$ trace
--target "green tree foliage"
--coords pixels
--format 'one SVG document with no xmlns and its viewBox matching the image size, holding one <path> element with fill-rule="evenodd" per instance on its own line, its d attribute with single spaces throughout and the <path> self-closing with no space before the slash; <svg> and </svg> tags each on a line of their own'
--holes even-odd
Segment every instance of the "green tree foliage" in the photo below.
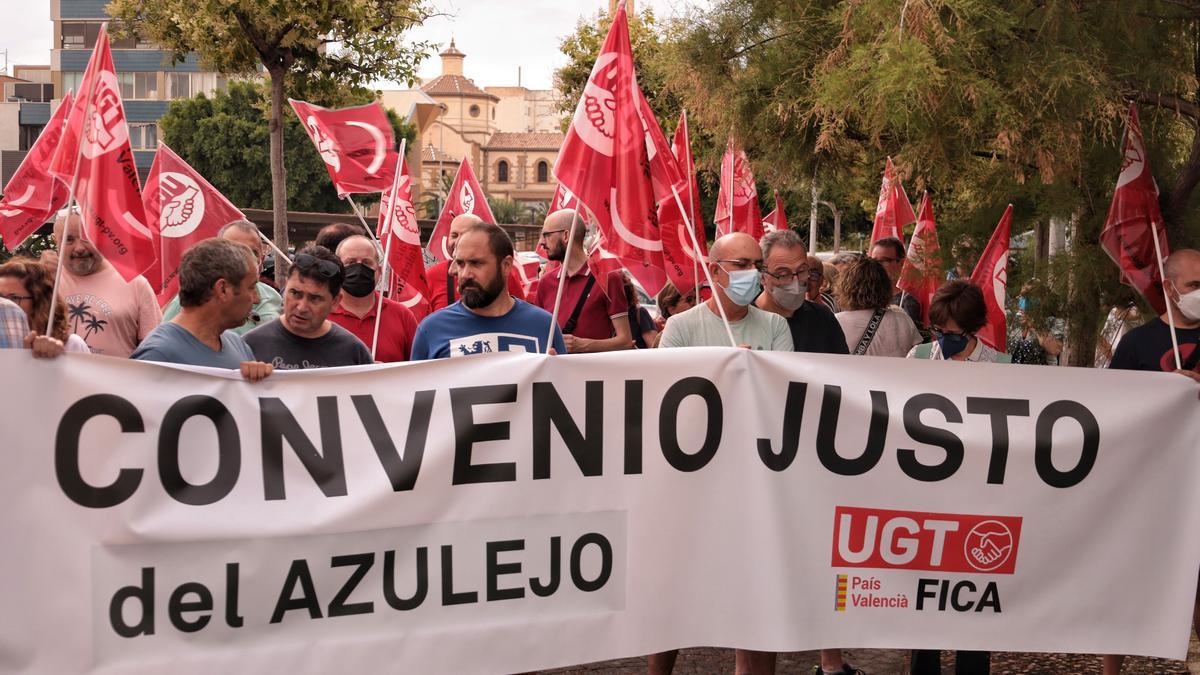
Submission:
<svg viewBox="0 0 1200 675">
<path fill-rule="evenodd" d="M 269 106 L 266 88 L 257 82 L 231 82 L 227 91 L 217 92 L 211 99 L 203 95 L 173 101 L 159 123 L 164 142 L 174 150 L 240 208 L 270 209 L 272 202 L 268 123 L 264 112 Z M 292 210 L 322 212 L 350 212 L 349 203 L 338 198 L 325 166 L 298 119 L 290 113 L 285 119 L 284 142 L 290 150 L 285 159 L 288 203 Z M 415 140 L 415 127 L 402 123 L 390 109 L 388 113 L 397 139 L 407 138 L 410 144 Z M 342 102 L 348 105 L 369 101 L 371 96 L 365 92 Z M 355 199 L 365 203 L 376 200 L 377 196 L 363 195 Z"/>
<path fill-rule="evenodd" d="M 430 13 L 421 0 L 113 0 L 106 9 L 127 34 L 146 38 L 163 46 L 181 61 L 189 51 L 197 53 L 203 66 L 229 75 L 254 76 L 264 69 L 270 82 L 269 135 L 275 239 L 280 248 L 287 250 L 287 191 L 284 156 L 284 123 L 287 91 L 303 91 L 311 100 L 332 104 L 348 90 L 379 80 L 413 81 L 416 70 L 428 47 L 426 43 L 406 44 L 403 33 L 424 20 Z M 285 266 L 276 267 L 280 279 L 286 272 Z"/>
<path fill-rule="evenodd" d="M 657 85 L 646 90 L 660 119 L 675 119 L 679 106 L 688 108 L 700 167 L 715 170 L 726 134 L 732 134 L 747 150 L 767 209 L 765 185 L 782 190 L 793 225 L 806 222 L 811 185 L 842 209 L 844 234 L 870 227 L 884 161 L 892 156 L 914 202 L 925 188 L 933 195 L 944 250 L 969 270 L 1008 202 L 1014 203 L 1014 233 L 1034 229 L 1039 241 L 1052 219 L 1071 221 L 1071 249 L 1051 262 L 1038 255 L 1011 270 L 1010 297 L 1029 284 L 1043 314 L 1067 319 L 1074 363 L 1089 362 L 1096 329 L 1108 305 L 1131 296 L 1117 284 L 1117 271 L 1097 245 L 1120 164 L 1120 137 L 1129 100 L 1138 102 L 1173 246 L 1181 247 L 1197 240 L 1194 192 L 1200 177 L 1200 0 L 1134 0 L 1118 3 L 963 0 L 720 0 L 670 25 L 638 57 L 640 80 Z M 590 65 L 582 56 L 604 31 L 581 26 L 563 45 L 573 64 L 559 74 L 571 102 Z M 822 227 L 828 228 L 829 212 L 822 210 Z"/>
</svg>

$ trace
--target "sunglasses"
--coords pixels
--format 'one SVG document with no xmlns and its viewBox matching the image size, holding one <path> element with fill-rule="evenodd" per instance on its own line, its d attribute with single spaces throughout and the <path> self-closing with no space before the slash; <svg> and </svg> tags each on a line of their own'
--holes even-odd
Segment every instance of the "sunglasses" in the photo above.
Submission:
<svg viewBox="0 0 1200 675">
<path fill-rule="evenodd" d="M 293 265 L 302 271 L 306 272 L 314 267 L 319 275 L 326 279 L 334 279 L 341 275 L 342 271 L 339 265 L 333 261 L 317 258 L 309 254 L 301 253 L 296 255 L 293 260 Z"/>
</svg>

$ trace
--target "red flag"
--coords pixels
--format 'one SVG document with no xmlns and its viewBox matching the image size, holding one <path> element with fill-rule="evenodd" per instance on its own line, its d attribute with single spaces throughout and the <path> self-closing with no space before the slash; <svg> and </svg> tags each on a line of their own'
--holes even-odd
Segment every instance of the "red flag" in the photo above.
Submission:
<svg viewBox="0 0 1200 675">
<path fill-rule="evenodd" d="M 930 300 L 943 280 L 942 261 L 932 205 L 927 192 L 922 197 L 915 230 L 909 241 L 907 254 L 903 263 L 900 279 L 897 285 L 902 291 L 917 299 L 921 303 L 923 323 L 928 325 Z"/>
<path fill-rule="evenodd" d="M 382 194 L 377 227 L 377 235 L 388 256 L 388 265 L 392 271 L 391 297 L 403 302 L 410 307 L 423 301 L 428 302 L 429 294 L 420 239 L 420 231 L 412 198 L 412 182 L 406 161 L 399 157 L 400 170 L 398 174 L 392 169 L 394 180 L 389 189 Z"/>
<path fill-rule="evenodd" d="M 775 191 L 775 209 L 763 218 L 763 228 L 765 233 L 790 229 L 786 216 L 782 200 L 777 191 Z"/>
<path fill-rule="evenodd" d="M 148 224 L 152 229 L 157 261 L 145 274 L 157 294 L 160 306 L 167 304 L 178 292 L 178 272 L 183 254 L 196 243 L 217 236 L 221 228 L 228 223 L 245 219 L 244 214 L 165 144 L 160 143 L 142 196 Z"/>
<path fill-rule="evenodd" d="M 131 280 L 148 269 L 154 262 L 153 235 L 146 226 L 139 181 L 129 140 L 129 135 L 106 30 L 102 26 L 95 48 L 82 77 L 79 95 L 69 112 L 62 138 L 51 160 L 49 171 L 68 184 L 75 175 L 75 195 L 82 214 L 83 234 L 120 273 L 127 280 Z"/>
<path fill-rule="evenodd" d="M 72 97 L 68 92 L 4 188 L 3 198 L 0 202 L 0 237 L 10 251 L 14 250 L 30 235 L 51 218 L 66 204 L 69 195 L 67 185 L 48 172 L 48 166 L 62 136 L 67 116 L 72 104 Z"/>
<path fill-rule="evenodd" d="M 988 322 L 978 333 L 977 337 L 987 345 L 1001 352 L 1007 352 L 1006 338 L 1007 334 L 1005 308 L 1007 293 L 1007 270 L 1010 244 L 1012 207 L 1011 203 L 1006 209 L 1002 218 L 983 252 L 971 278 L 971 282 L 980 287 L 983 292 L 987 308 Z"/>
<path fill-rule="evenodd" d="M 763 219 L 760 211 L 754 177 L 744 151 L 736 149 L 732 138 L 730 137 L 721 167 L 720 182 L 715 217 L 718 237 L 731 232 L 744 232 L 758 240 L 763 236 Z"/>
<path fill-rule="evenodd" d="M 657 224 L 655 190 L 673 183 L 664 153 L 649 154 L 648 146 L 656 146 L 646 118 L 635 74 L 625 8 L 622 3 L 617 9 L 613 22 L 587 82 L 555 164 L 555 174 L 558 180 L 584 204 L 596 219 L 614 254 L 660 267 L 663 247 Z"/>
<path fill-rule="evenodd" d="M 892 237 L 904 242 L 904 227 L 918 220 L 913 212 L 911 204 L 904 191 L 901 181 L 896 178 L 892 159 L 888 157 L 886 163 L 871 239 L 871 243 L 883 238 Z"/>
<path fill-rule="evenodd" d="M 560 183 L 556 187 L 556 188 L 548 208 L 547 214 L 549 215 L 558 211 L 569 209 L 578 209 L 580 205 L 578 201 L 571 192 Z"/>
<path fill-rule="evenodd" d="M 467 158 L 463 158 L 450 191 L 429 241 L 429 251 L 438 261 L 447 260 L 451 257 L 447 245 L 451 222 L 457 215 L 472 213 L 487 223 L 495 225 L 495 220 L 482 189 Z"/>
<path fill-rule="evenodd" d="M 381 192 L 388 189 L 393 182 L 396 159 L 392 127 L 380 102 L 339 109 L 328 109 L 302 101 L 289 99 L 291 105 L 323 160 L 340 197 L 353 193 Z"/>
<path fill-rule="evenodd" d="M 685 175 L 679 195 L 695 233 L 695 245 L 691 235 L 687 230 L 687 223 L 673 195 L 661 201 L 658 207 L 658 216 L 663 248 L 664 270 L 666 277 L 676 288 L 689 289 L 697 286 L 698 265 L 705 265 L 706 245 L 706 234 L 700 216 L 698 190 L 688 136 L 686 113 L 682 114 L 672 142 L 671 151 L 680 169 Z"/>
<path fill-rule="evenodd" d="M 1158 199 L 1158 191 L 1146 156 L 1144 139 L 1135 103 L 1130 105 L 1130 117 L 1123 142 L 1123 163 L 1105 225 L 1100 235 L 1101 245 L 1120 269 L 1122 282 L 1134 287 L 1159 314 L 1165 313 L 1166 309 L 1157 254 L 1166 257 L 1170 252 Z M 1160 252 L 1156 252 L 1154 237 L 1158 237 Z"/>
<path fill-rule="evenodd" d="M 541 268 L 541 262 L 536 252 L 516 252 L 514 259 L 514 269 L 520 279 L 526 298 L 532 298 Z"/>
</svg>

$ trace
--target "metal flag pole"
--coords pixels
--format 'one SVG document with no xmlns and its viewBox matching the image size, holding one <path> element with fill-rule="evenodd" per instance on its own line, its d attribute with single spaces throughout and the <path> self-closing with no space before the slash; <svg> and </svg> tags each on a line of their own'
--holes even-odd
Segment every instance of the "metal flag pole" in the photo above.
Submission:
<svg viewBox="0 0 1200 675">
<path fill-rule="evenodd" d="M 560 309 L 560 305 L 567 279 L 567 265 L 573 244 L 575 234 L 574 230 L 579 218 L 579 208 L 582 208 L 582 202 L 577 201 L 577 208 L 573 210 L 573 216 L 569 227 L 566 247 L 559 272 L 559 280 L 550 325 L 546 348 L 547 354 L 553 343 L 554 332 L 557 327 L 557 320 Z"/>
<path fill-rule="evenodd" d="M 290 256 L 281 250 L 270 238 L 266 237 L 256 225 L 255 229 L 261 240 L 271 248 L 274 252 L 285 260 L 289 261 L 291 260 Z"/>
<path fill-rule="evenodd" d="M 392 194 L 386 218 L 388 236 L 384 251 L 381 278 L 386 278 L 389 268 L 390 252 L 392 241 L 396 238 L 393 230 L 395 226 L 395 201 L 398 195 Z M 382 320 L 382 313 L 383 295 L 382 291 L 376 291 L 378 295 L 376 311 L 376 319 L 374 327 L 371 349 L 372 361 L 375 361 L 380 327 Z M 396 167 L 393 187 L 398 185 L 399 177 L 402 171 L 407 139 L 402 139 Z"/>
<path fill-rule="evenodd" d="M 730 324 L 723 306 L 718 298 L 714 298 L 714 303 L 718 307 L 719 313 L 732 347 L 739 347 L 733 335 Z M 693 227 L 687 214 L 685 212 L 684 216 L 686 228 L 690 235 L 694 251 L 698 254 L 699 250 L 698 241 Z M 678 193 L 677 187 L 673 185 L 672 192 L 677 204 L 682 212 L 683 208 L 682 201 Z M 702 266 L 710 287 L 715 287 L 712 277 L 707 265 Z M 699 296 L 696 301 L 700 301 Z"/>
<path fill-rule="evenodd" d="M 357 202 L 353 200 L 352 195 L 348 194 L 345 197 L 351 206 L 360 223 L 367 232 L 369 237 L 378 251 L 378 255 L 386 255 L 386 251 L 384 246 L 380 241 L 378 237 L 366 221 L 364 216 L 365 210 Z M 390 281 L 382 271 L 377 281 L 377 289 L 381 290 L 389 287 Z M 381 197 L 380 205 L 382 209 L 382 197 Z"/>
<path fill-rule="evenodd" d="M 1173 316 L 1170 300 L 1165 287 L 1166 276 L 1165 273 L 1165 267 L 1158 235 L 1158 228 L 1152 219 L 1151 224 L 1152 234 L 1160 275 L 1169 327 L 1174 357 L 1177 369 L 1182 369 L 1182 364 Z"/>
</svg>

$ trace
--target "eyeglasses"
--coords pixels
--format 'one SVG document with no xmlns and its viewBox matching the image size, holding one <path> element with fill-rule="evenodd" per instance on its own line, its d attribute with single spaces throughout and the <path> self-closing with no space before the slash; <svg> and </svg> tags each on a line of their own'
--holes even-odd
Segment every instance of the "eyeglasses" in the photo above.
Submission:
<svg viewBox="0 0 1200 675">
<path fill-rule="evenodd" d="M 936 338 L 940 338 L 944 336 L 966 336 L 970 334 L 962 331 L 953 332 L 951 331 L 945 331 L 936 327 L 931 327 L 931 335 Z"/>
<path fill-rule="evenodd" d="M 767 270 L 763 270 L 763 273 L 780 282 L 785 283 L 789 283 L 794 279 L 803 279 L 811 276 L 811 270 L 808 268 L 803 268 L 793 271 L 789 270 L 785 270 L 774 272 Z"/>
<path fill-rule="evenodd" d="M 16 303 L 27 300 L 31 301 L 34 299 L 32 295 L 1 294 L 0 294 L 0 298 L 4 298 Z"/>
<path fill-rule="evenodd" d="M 319 275 L 324 278 L 328 279 L 332 279 L 341 275 L 342 271 L 338 264 L 333 261 L 317 258 L 309 254 L 301 253 L 295 256 L 292 263 L 299 269 L 303 271 L 307 271 L 315 266 Z"/>
<path fill-rule="evenodd" d="M 720 263 L 728 263 L 737 270 L 741 271 L 753 269 L 763 273 L 765 270 L 762 261 L 744 258 L 737 259 L 716 259 L 712 262 Z"/>
<path fill-rule="evenodd" d="M 540 238 L 543 239 L 548 238 L 549 234 L 550 235 L 567 231 L 568 228 L 562 228 L 554 230 L 544 231 L 540 234 Z"/>
</svg>

